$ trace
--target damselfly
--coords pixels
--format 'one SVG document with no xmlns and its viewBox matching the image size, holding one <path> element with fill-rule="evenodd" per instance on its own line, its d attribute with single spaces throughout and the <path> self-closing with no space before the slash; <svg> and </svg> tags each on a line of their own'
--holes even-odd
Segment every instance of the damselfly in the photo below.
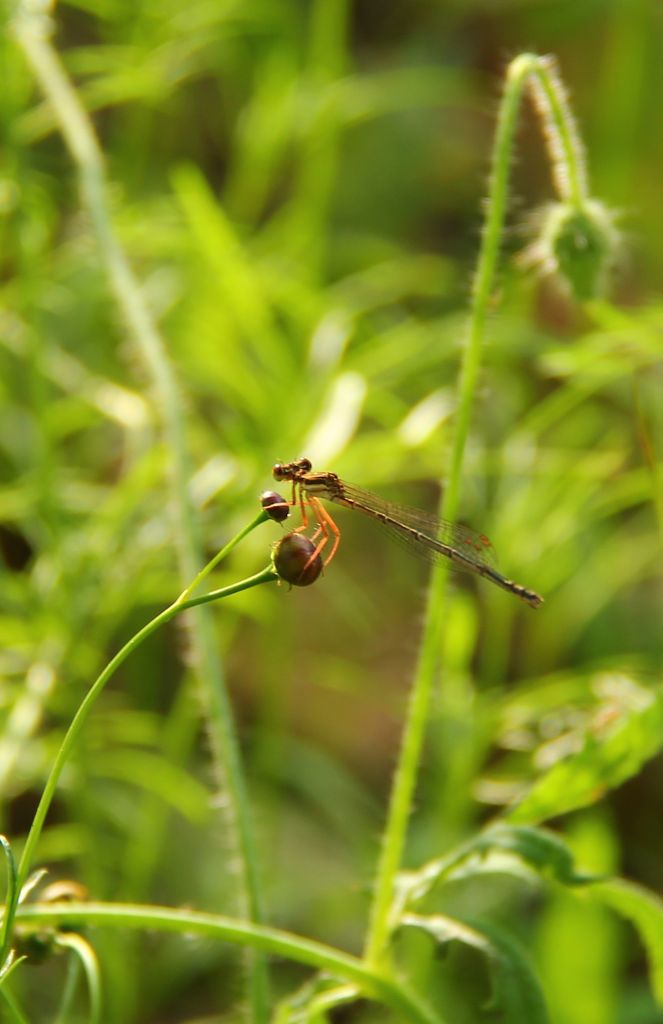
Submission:
<svg viewBox="0 0 663 1024">
<path fill-rule="evenodd" d="M 319 556 L 331 540 L 331 549 L 323 562 L 327 566 L 335 554 L 340 541 L 340 532 L 332 517 L 320 502 L 320 498 L 361 512 L 380 522 L 419 553 L 433 561 L 443 558 L 450 560 L 455 568 L 479 575 L 519 597 L 533 607 L 539 606 L 544 600 L 539 594 L 503 576 L 496 568 L 494 550 L 488 538 L 466 527 L 446 522 L 415 508 L 394 504 L 370 492 L 361 489 L 340 479 L 337 474 L 330 472 L 313 472 L 310 459 L 302 458 L 289 463 L 277 463 L 273 468 L 273 475 L 276 481 L 292 481 L 292 504 L 300 507 L 302 515 L 302 530 L 307 529 L 309 525 L 306 509 L 311 508 L 317 527 L 311 539 L 318 541 L 314 556 Z"/>
</svg>

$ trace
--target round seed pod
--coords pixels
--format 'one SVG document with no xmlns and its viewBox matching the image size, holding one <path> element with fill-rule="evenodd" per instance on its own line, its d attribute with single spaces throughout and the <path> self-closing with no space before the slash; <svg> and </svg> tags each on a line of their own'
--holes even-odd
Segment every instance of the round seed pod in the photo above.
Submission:
<svg viewBox="0 0 663 1024">
<path fill-rule="evenodd" d="M 320 554 L 313 556 L 316 550 L 316 546 L 308 537 L 296 533 L 292 533 L 285 536 L 275 545 L 273 559 L 275 569 L 282 579 L 294 586 L 307 586 L 313 584 L 322 571 L 323 563 Z"/>
<path fill-rule="evenodd" d="M 288 518 L 290 511 L 290 506 L 282 496 L 274 491 L 266 491 L 261 494 L 260 500 L 262 507 L 266 510 L 269 516 L 276 521 L 281 522 Z"/>
</svg>

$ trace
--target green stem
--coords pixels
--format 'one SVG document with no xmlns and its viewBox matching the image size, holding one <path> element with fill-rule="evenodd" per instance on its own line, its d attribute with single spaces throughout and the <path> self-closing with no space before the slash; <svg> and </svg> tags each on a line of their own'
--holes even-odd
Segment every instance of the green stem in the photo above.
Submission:
<svg viewBox="0 0 663 1024">
<path fill-rule="evenodd" d="M 56 945 L 61 949 L 71 951 L 77 958 L 77 962 L 83 967 L 87 983 L 89 995 L 89 1010 L 86 1024 L 99 1024 L 102 1018 L 102 1005 L 100 975 L 100 967 L 94 950 L 90 943 L 79 934 L 68 932 L 58 934 Z M 71 1003 L 62 1006 L 55 1024 L 66 1024 L 67 1020 L 71 1019 Z M 72 990 L 71 995 L 73 1000 L 74 983 L 77 972 L 72 971 Z"/>
<path fill-rule="evenodd" d="M 200 571 L 193 580 L 178 597 L 176 604 L 186 601 L 198 586 L 236 546 L 243 539 L 259 525 L 271 518 L 266 510 L 261 510 L 254 519 L 228 542 Z"/>
<path fill-rule="evenodd" d="M 543 125 L 545 139 L 551 162 L 554 183 L 560 198 L 579 209 L 583 206 L 589 197 L 588 172 L 582 144 L 563 84 L 558 73 L 555 58 L 524 54 L 515 59 L 509 68 L 509 75 L 520 82 L 527 81 Z"/>
<path fill-rule="evenodd" d="M 178 519 L 176 533 L 183 580 L 190 580 L 198 572 L 202 559 L 198 530 L 189 494 L 189 468 L 180 398 L 163 340 L 155 324 L 142 291 L 114 231 L 107 198 L 103 157 L 90 121 L 47 36 L 51 27 L 49 18 L 26 1 L 18 4 L 11 28 L 35 76 L 52 107 L 79 174 L 82 199 L 95 228 L 100 253 L 117 302 L 153 382 L 171 462 L 171 495 Z M 202 614 L 195 617 L 190 627 L 200 666 L 197 676 L 207 705 L 208 726 L 214 754 L 220 760 L 226 789 L 224 832 L 232 848 L 228 861 L 237 873 L 236 897 L 239 913 L 259 922 L 263 915 L 258 869 L 245 782 L 229 702 L 209 618 Z M 265 963 L 258 959 L 250 963 L 250 994 L 254 1020 L 261 1024 L 267 1021 L 267 976 Z"/>
<path fill-rule="evenodd" d="M 182 611 L 226 597 L 261 584 L 278 580 L 278 576 L 270 565 L 259 573 L 242 581 L 202 595 L 184 600 L 178 599 L 152 619 L 121 648 L 101 672 L 83 699 L 67 731 L 54 761 L 32 822 L 19 863 L 16 881 L 14 907 L 8 905 L 3 923 L 2 940 L 2 961 L 10 939 L 12 922 L 19 894 L 29 874 L 37 844 L 63 769 L 92 708 L 106 685 L 117 669 L 148 637 Z"/>
<path fill-rule="evenodd" d="M 515 59 L 508 68 L 504 93 L 501 101 L 491 161 L 490 186 L 478 263 L 473 285 L 469 330 L 463 354 L 458 387 L 458 405 L 455 419 L 449 470 L 440 511 L 442 518 L 453 522 L 457 518 L 462 468 L 475 396 L 487 316 L 493 292 L 508 203 L 508 180 L 518 113 L 525 85 L 532 74 L 548 84 L 550 76 L 546 61 L 526 53 Z M 400 868 L 417 779 L 433 684 L 438 667 L 447 590 L 448 569 L 440 565 L 432 575 L 420 653 L 412 689 L 397 768 L 395 773 L 378 867 L 365 952 L 368 963 L 377 964 L 384 954 L 391 928 L 390 914 L 393 901 L 396 876 Z"/>
<path fill-rule="evenodd" d="M 42 927 L 56 927 L 60 924 L 115 927 L 198 935 L 229 942 L 250 946 L 275 956 L 289 959 L 345 979 L 358 985 L 364 995 L 387 1005 L 399 1014 L 399 1020 L 410 1021 L 414 1024 L 443 1024 L 441 1018 L 419 1002 L 402 984 L 379 972 L 371 969 L 360 959 L 318 942 L 276 929 L 236 920 L 219 915 L 162 907 L 122 904 L 69 903 L 57 905 L 26 904 L 19 908 L 17 916 L 21 923 Z"/>
</svg>

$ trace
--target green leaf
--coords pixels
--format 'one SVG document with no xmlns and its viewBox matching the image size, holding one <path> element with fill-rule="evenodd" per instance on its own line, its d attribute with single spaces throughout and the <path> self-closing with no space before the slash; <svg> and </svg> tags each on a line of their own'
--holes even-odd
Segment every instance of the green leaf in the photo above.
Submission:
<svg viewBox="0 0 663 1024">
<path fill-rule="evenodd" d="M 535 823 L 596 802 L 607 792 L 638 773 L 644 763 L 653 757 L 663 746 L 663 694 L 642 690 L 639 708 L 600 725 L 596 723 L 585 733 L 582 747 L 577 753 L 557 763 L 537 781 L 519 804 L 508 813 L 508 819 L 512 822 Z"/>
<path fill-rule="evenodd" d="M 399 884 L 399 906 L 403 907 L 423 898 L 437 882 L 448 881 L 488 872 L 522 873 L 513 869 L 514 858 L 541 875 L 549 876 L 566 885 L 583 884 L 593 880 L 591 876 L 583 875 L 575 870 L 573 855 L 563 840 L 553 832 L 544 829 L 500 823 L 485 830 L 476 837 L 444 857 L 429 862 L 417 871 L 401 873 Z"/>
<path fill-rule="evenodd" d="M 454 940 L 476 949 L 486 957 L 491 975 L 493 991 L 488 1009 L 498 1009 L 509 1024 L 548 1024 L 549 1017 L 540 983 L 520 945 L 503 929 L 493 923 L 482 922 L 478 927 L 441 914 L 427 916 L 414 914 L 405 914 L 400 925 L 421 929 L 442 945 Z"/>
<path fill-rule="evenodd" d="M 634 884 L 622 879 L 613 879 L 592 884 L 585 892 L 591 898 L 609 907 L 630 921 L 637 930 L 646 949 L 649 960 L 650 978 L 653 993 L 659 1005 L 663 1005 L 663 901 L 657 896 Z"/>
<path fill-rule="evenodd" d="M 524 862 L 537 873 L 551 876 L 561 883 L 569 885 L 586 883 L 591 880 L 588 876 L 580 874 L 575 870 L 573 855 L 562 838 L 549 830 L 527 826 L 514 826 L 507 824 L 498 824 L 484 831 L 478 838 L 476 845 L 476 851 L 486 857 L 494 852 L 508 853 Z"/>
<path fill-rule="evenodd" d="M 4 835 L 0 834 L 0 841 L 5 859 L 7 870 L 7 880 L 6 905 L 12 905 L 17 898 L 17 868 L 10 842 Z"/>
<path fill-rule="evenodd" d="M 0 971 L 0 988 L 4 989 L 5 984 L 7 980 L 14 971 L 20 964 L 25 962 L 28 958 L 23 955 L 17 957 L 12 949 L 9 953 Z"/>
</svg>

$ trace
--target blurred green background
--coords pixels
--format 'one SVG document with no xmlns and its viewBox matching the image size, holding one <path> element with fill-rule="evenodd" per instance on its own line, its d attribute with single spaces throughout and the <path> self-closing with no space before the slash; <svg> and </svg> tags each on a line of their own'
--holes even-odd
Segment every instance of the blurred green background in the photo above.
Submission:
<svg viewBox="0 0 663 1024">
<path fill-rule="evenodd" d="M 547 603 L 536 613 L 483 581 L 457 580 L 446 635 L 446 670 L 438 693 L 407 859 L 415 865 L 466 837 L 591 728 L 628 708 L 659 681 L 662 654 L 660 533 L 653 496 L 663 413 L 660 363 L 663 311 L 657 292 L 663 271 L 662 131 L 663 6 L 651 0 L 354 0 L 159 0 L 85 0 L 56 6 L 55 41 L 106 152 L 113 221 L 165 338 L 181 392 L 193 472 L 190 488 L 209 556 L 253 517 L 275 461 L 303 456 L 387 497 L 433 510 L 448 462 L 450 428 L 502 76 L 508 60 L 524 50 L 556 54 L 586 144 L 593 194 L 618 211 L 624 244 L 607 299 L 580 309 L 557 283 L 525 272 L 513 257 L 529 242 L 532 214 L 554 196 L 539 127 L 528 103 L 523 109 L 499 293 L 495 295 L 463 483 L 463 520 L 491 536 L 505 574 L 543 593 Z M 151 382 L 114 304 L 68 153 L 20 52 L 8 34 L 2 40 L 0 387 L 0 542 L 4 559 L 0 606 L 2 831 L 24 835 L 60 738 L 91 681 L 118 646 L 180 591 L 165 447 Z M 225 602 L 212 613 L 246 766 L 270 922 L 357 952 L 362 945 L 370 886 L 423 614 L 427 571 L 371 524 L 341 511 L 342 548 L 323 580 L 309 590 L 264 587 Z M 174 622 L 125 663 L 105 694 L 65 775 L 39 851 L 52 876 L 84 881 L 95 899 L 139 900 L 227 911 L 233 894 L 219 806 L 224 799 L 200 716 L 186 631 Z M 648 1024 L 657 1020 L 635 936 L 596 909 L 494 881 L 455 892 L 456 910 L 503 915 L 536 957 L 556 1024 Z M 128 949 L 125 937 L 99 933 L 110 1023 L 235 1020 L 234 952 L 204 943 L 146 938 Z M 557 822 L 592 870 L 616 870 L 661 891 L 663 791 L 660 759 L 601 803 Z M 432 964 L 457 1024 L 485 1019 L 486 980 L 481 963 L 465 955 Z M 281 529 L 270 522 L 237 548 L 216 577 L 222 586 L 260 569 Z M 47 1019 L 63 976 L 56 961 L 24 975 L 23 992 L 38 1021 Z M 306 978 L 306 971 L 281 963 L 275 975 L 280 993 Z M 391 1020 L 363 1005 L 334 1020 Z"/>
</svg>

